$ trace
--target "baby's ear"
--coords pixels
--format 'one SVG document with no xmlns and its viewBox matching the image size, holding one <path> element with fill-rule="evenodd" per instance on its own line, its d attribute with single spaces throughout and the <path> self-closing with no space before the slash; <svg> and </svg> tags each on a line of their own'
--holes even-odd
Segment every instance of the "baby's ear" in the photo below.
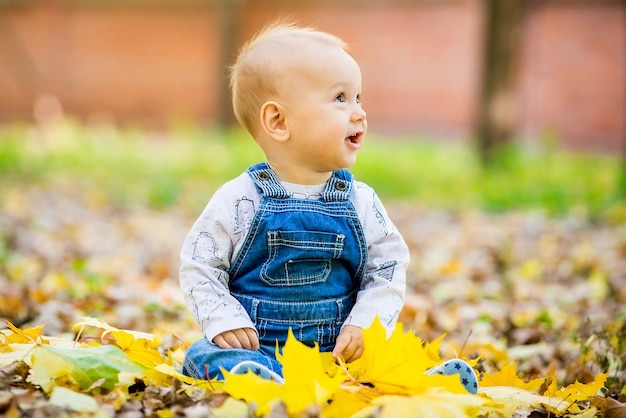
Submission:
<svg viewBox="0 0 626 418">
<path fill-rule="evenodd" d="M 289 137 L 289 132 L 285 117 L 285 113 L 283 107 L 277 101 L 267 101 L 262 106 L 260 112 L 260 120 L 262 129 L 264 130 L 269 137 L 277 141 L 286 141 Z"/>
</svg>

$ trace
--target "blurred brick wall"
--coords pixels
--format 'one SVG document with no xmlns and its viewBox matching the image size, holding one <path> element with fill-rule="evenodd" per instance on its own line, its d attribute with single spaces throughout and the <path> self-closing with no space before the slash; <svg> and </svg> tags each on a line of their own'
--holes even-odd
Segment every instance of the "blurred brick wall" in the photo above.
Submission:
<svg viewBox="0 0 626 418">
<path fill-rule="evenodd" d="M 0 15 L 0 118 L 31 117 L 36 97 L 43 93 L 55 95 L 59 98 L 66 112 L 82 118 L 112 116 L 118 121 L 154 124 L 178 118 L 207 119 L 215 112 L 216 104 L 212 93 L 217 83 L 217 68 L 213 63 L 219 43 L 215 29 L 215 15 L 210 8 L 201 6 L 174 7 L 81 6 L 66 2 L 49 2 L 41 1 L 11 8 L 10 14 Z"/>
<path fill-rule="evenodd" d="M 216 123 L 218 111 L 229 104 L 219 102 L 219 89 L 226 83 L 220 63 L 221 44 L 217 0 L 174 2 L 135 2 L 131 6 L 103 1 L 11 1 L 0 7 L 0 120 L 32 119 L 34 102 L 43 93 L 57 96 L 67 113 L 83 119 L 108 118 L 119 122 L 163 127 L 178 120 L 190 120 L 208 124 Z M 383 133 L 422 134 L 440 138 L 467 138 L 471 135 L 479 88 L 482 16 L 480 0 L 409 1 L 405 0 L 288 1 L 280 0 L 241 0 L 240 31 L 235 34 L 240 44 L 270 20 L 284 15 L 333 33 L 347 41 L 363 72 L 363 95 L 371 130 Z M 612 151 L 620 149 L 626 137 L 626 36 L 624 2 L 605 0 L 592 1 L 530 1 L 524 16 L 517 99 L 520 135 L 536 140 L 549 131 L 573 147 Z"/>
<path fill-rule="evenodd" d="M 596 149 L 608 151 L 626 150 L 626 2 L 620 1 L 535 1 L 534 6 L 525 18 L 519 72 L 519 119 L 520 133 L 530 138 L 540 136 L 547 131 L 564 138 L 571 147 Z"/>
</svg>

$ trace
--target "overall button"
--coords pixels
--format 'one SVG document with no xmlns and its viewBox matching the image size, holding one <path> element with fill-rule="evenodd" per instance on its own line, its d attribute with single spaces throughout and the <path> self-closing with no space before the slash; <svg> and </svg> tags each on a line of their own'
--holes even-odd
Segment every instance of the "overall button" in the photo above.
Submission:
<svg viewBox="0 0 626 418">
<path fill-rule="evenodd" d="M 265 171 L 261 171 L 258 175 L 259 179 L 262 180 L 269 180 L 270 178 L 270 177 L 269 173 Z"/>
<path fill-rule="evenodd" d="M 342 191 L 346 190 L 347 186 L 347 184 L 343 181 L 338 181 L 334 184 L 334 188 L 337 190 Z"/>
</svg>

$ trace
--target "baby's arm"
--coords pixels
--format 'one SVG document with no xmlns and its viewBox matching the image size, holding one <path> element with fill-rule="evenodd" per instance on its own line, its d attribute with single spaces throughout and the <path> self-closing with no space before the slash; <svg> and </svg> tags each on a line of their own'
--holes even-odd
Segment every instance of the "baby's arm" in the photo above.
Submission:
<svg viewBox="0 0 626 418">
<path fill-rule="evenodd" d="M 253 348 L 258 345 L 258 338 L 253 323 L 245 310 L 229 290 L 229 275 L 230 261 L 239 236 L 233 232 L 233 204 L 229 194 L 220 189 L 212 198 L 190 231 L 181 250 L 180 284 L 188 306 L 201 327 L 206 338 L 220 347 L 234 347 Z M 252 337 L 247 335 L 254 333 Z"/>
<path fill-rule="evenodd" d="M 366 271 L 361 283 L 356 302 L 344 324 L 343 329 L 352 324 L 363 329 L 370 326 L 375 317 L 378 317 L 387 330 L 387 336 L 391 335 L 395 328 L 398 317 L 403 305 L 406 288 L 406 270 L 409 260 L 409 253 L 407 245 L 399 232 L 389 217 L 382 203 L 370 187 L 357 182 L 354 204 L 362 224 L 368 247 L 368 261 Z"/>
</svg>

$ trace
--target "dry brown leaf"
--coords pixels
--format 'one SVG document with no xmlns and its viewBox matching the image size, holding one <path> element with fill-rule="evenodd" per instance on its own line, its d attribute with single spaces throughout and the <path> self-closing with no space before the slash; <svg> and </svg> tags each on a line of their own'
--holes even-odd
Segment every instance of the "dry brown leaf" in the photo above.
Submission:
<svg viewBox="0 0 626 418">
<path fill-rule="evenodd" d="M 609 397 L 605 398 L 601 398 L 600 405 L 604 418 L 626 418 L 626 404 Z"/>
</svg>

